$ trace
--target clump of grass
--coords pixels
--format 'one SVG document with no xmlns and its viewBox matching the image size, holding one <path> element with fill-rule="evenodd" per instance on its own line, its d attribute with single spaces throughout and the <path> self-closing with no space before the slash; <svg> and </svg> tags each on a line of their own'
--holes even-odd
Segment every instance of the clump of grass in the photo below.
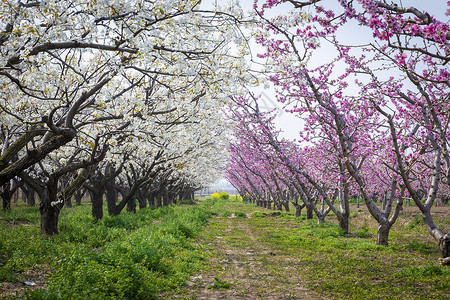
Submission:
<svg viewBox="0 0 450 300">
<path fill-rule="evenodd" d="M 179 203 L 182 204 L 189 205 L 193 205 L 197 204 L 197 201 L 194 199 L 185 199 L 187 200 L 183 200 Z"/>
<path fill-rule="evenodd" d="M 247 216 L 245 212 L 239 211 L 237 211 L 233 214 L 237 217 L 246 218 Z"/>
<path fill-rule="evenodd" d="M 418 252 L 422 254 L 430 254 L 434 252 L 435 248 L 428 244 L 423 243 L 414 241 L 406 245 L 405 248 L 406 249 Z"/>
<path fill-rule="evenodd" d="M 221 215 L 223 217 L 230 217 L 232 214 L 230 211 L 226 210 L 222 212 Z"/>
<path fill-rule="evenodd" d="M 356 235 L 361 238 L 366 238 L 371 236 L 369 232 L 369 226 L 368 228 L 367 218 L 364 219 L 364 223 L 363 225 L 357 233 L 356 231 Z"/>
<path fill-rule="evenodd" d="M 206 286 L 207 289 L 211 289 L 220 290 L 228 289 L 235 283 L 231 282 L 228 282 L 221 280 L 216 276 L 214 282 Z"/>
<path fill-rule="evenodd" d="M 450 276 L 450 270 L 448 267 L 433 265 L 429 265 L 425 267 L 411 267 L 402 269 L 397 275 L 397 277 L 404 278 L 421 278 L 425 277 L 444 276 Z M 449 285 L 450 288 L 450 282 L 448 285 Z"/>
<path fill-rule="evenodd" d="M 409 223 L 408 227 L 411 229 L 413 229 L 417 227 L 421 227 L 424 226 L 424 221 L 422 216 L 418 214 L 419 215 L 415 215 L 413 220 Z"/>
<path fill-rule="evenodd" d="M 266 217 L 267 215 L 266 213 L 262 212 L 255 211 L 251 213 L 251 217 L 258 218 Z"/>
</svg>

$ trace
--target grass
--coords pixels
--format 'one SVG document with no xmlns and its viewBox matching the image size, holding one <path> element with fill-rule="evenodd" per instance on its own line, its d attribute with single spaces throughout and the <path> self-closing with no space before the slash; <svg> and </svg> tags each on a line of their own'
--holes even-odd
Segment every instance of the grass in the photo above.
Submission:
<svg viewBox="0 0 450 300">
<path fill-rule="evenodd" d="M 197 205 L 189 205 L 140 210 L 135 214 L 125 212 L 116 217 L 105 217 L 96 223 L 90 215 L 90 205 L 84 205 L 62 210 L 60 221 L 60 235 L 47 238 L 40 233 L 38 208 L 23 207 L 0 213 L 0 281 L 4 290 L 9 285 L 18 284 L 18 292 L 10 294 L 10 299 L 83 299 L 125 299 L 218 298 L 244 298 L 248 299 L 281 298 L 378 299 L 450 299 L 450 268 L 437 265 L 438 248 L 425 229 L 421 218 L 415 213 L 404 212 L 391 230 L 389 239 L 390 247 L 383 247 L 375 244 L 377 225 L 362 207 L 358 209 L 353 208 L 350 219 L 350 234 L 343 236 L 334 217 L 330 216 L 319 226 L 316 220 L 306 220 L 304 216 L 295 219 L 292 212 L 274 212 L 231 198 L 227 200 L 215 199 L 196 201 Z M 35 281 L 37 277 L 44 277 L 47 287 L 24 291 L 22 281 Z M 434 221 L 445 230 L 450 229 L 450 222 L 443 215 Z"/>
<path fill-rule="evenodd" d="M 228 282 L 221 280 L 217 277 L 215 277 L 214 280 L 214 282 L 206 286 L 207 289 L 210 289 L 221 290 L 230 288 L 233 284 L 233 282 Z"/>
<path fill-rule="evenodd" d="M 37 289 L 12 293 L 9 298 L 44 299 L 105 299 L 157 299 L 160 292 L 176 288 L 186 282 L 194 270 L 198 270 L 206 257 L 196 245 L 196 238 L 213 214 L 218 201 L 210 199 L 196 206 L 191 205 L 182 207 L 173 206 L 154 209 L 139 210 L 137 214 L 123 213 L 115 217 L 106 217 L 96 223 L 90 214 L 90 206 L 86 205 L 62 210 L 60 218 L 60 234 L 53 237 L 45 237 L 40 233 L 38 208 L 15 208 L 13 212 L 2 212 L 0 226 L 0 281 L 3 285 L 17 283 L 20 287 L 25 280 L 32 281 L 37 279 L 29 274 L 36 274 L 46 277 L 46 289 Z"/>
<path fill-rule="evenodd" d="M 219 295 L 226 298 L 245 297 L 249 299 L 268 298 L 290 298 L 369 299 L 450 299 L 450 268 L 439 265 L 437 261 L 439 255 L 437 245 L 431 239 L 418 218 L 402 214 L 398 223 L 392 228 L 389 241 L 390 247 L 376 246 L 376 224 L 363 209 L 352 215 L 350 222 L 351 231 L 350 235 L 343 235 L 333 217 L 328 217 L 325 223 L 318 225 L 316 220 L 305 220 L 304 217 L 296 218 L 290 213 L 271 214 L 271 211 L 248 204 L 234 202 L 227 205 L 229 211 L 239 211 L 245 213 L 250 218 L 224 218 L 219 215 L 200 236 L 203 245 L 207 245 L 209 263 L 199 271 L 204 280 L 193 288 L 179 290 L 176 294 L 169 294 L 175 298 L 179 296 L 204 296 L 205 285 L 209 283 L 216 277 L 235 284 Z"/>
</svg>

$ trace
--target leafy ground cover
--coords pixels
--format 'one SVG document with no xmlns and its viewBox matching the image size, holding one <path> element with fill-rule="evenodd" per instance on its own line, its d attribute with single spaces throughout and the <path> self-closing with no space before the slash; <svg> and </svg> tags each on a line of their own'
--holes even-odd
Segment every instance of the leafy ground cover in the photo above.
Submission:
<svg viewBox="0 0 450 300">
<path fill-rule="evenodd" d="M 101 299 L 339 299 L 450 299 L 450 268 L 439 265 L 437 247 L 426 231 L 416 207 L 408 206 L 391 232 L 389 248 L 375 245 L 376 224 L 370 219 L 364 207 L 352 206 L 351 223 L 351 234 L 343 236 L 331 215 L 323 225 L 317 225 L 315 220 L 305 220 L 304 216 L 295 219 L 291 213 L 269 211 L 232 199 L 211 199 L 186 205 L 142 210 L 135 214 L 124 213 L 116 217 L 107 217 L 95 223 L 90 214 L 90 206 L 80 206 L 62 210 L 60 235 L 46 238 L 40 234 L 37 208 L 22 208 L 0 213 L 0 297 L 7 298 L 50 299 Z M 450 206 L 435 208 L 435 220 L 444 230 L 450 230 Z M 31 287 L 25 287 L 25 281 L 36 283 Z"/>
<path fill-rule="evenodd" d="M 175 206 L 140 210 L 137 214 L 123 213 L 116 217 L 106 217 L 96 223 L 90 214 L 90 206 L 79 206 L 61 211 L 60 235 L 52 237 L 45 237 L 40 233 L 38 208 L 16 208 L 11 212 L 2 212 L 0 222 L 0 276 L 1 288 L 0 297 L 6 298 L 53 299 L 157 299 L 160 292 L 172 289 L 185 283 L 193 272 L 203 264 L 204 256 L 200 248 L 195 246 L 196 237 L 213 214 L 218 199 L 210 199 L 199 205 Z"/>
</svg>

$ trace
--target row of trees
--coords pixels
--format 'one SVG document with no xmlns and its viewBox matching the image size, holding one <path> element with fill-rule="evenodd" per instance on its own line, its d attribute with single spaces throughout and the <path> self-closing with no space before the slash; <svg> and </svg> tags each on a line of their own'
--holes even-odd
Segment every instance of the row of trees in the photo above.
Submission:
<svg viewBox="0 0 450 300">
<path fill-rule="evenodd" d="M 0 184 L 5 208 L 9 209 L 11 196 L 20 187 L 31 200 L 35 192 L 40 197 L 41 229 L 46 234 L 57 234 L 59 211 L 75 194 L 78 198 L 87 190 L 91 196 L 94 217 L 101 218 L 105 193 L 110 215 L 117 215 L 128 203 L 130 211 L 135 209 L 135 198 L 140 206 L 170 203 L 176 198 L 192 197 L 192 191 L 215 180 L 226 162 L 226 125 L 220 111 L 231 92 L 239 92 L 238 82 L 247 80 L 245 73 L 245 63 L 238 49 L 229 46 L 240 37 L 235 27 L 241 13 L 238 8 L 228 8 L 225 14 L 219 7 L 214 11 L 200 10 L 200 0 L 158 1 L 139 0 L 91 1 L 78 0 L 66 1 L 14 1 L 1 1 L 0 8 L 0 121 Z"/>
<path fill-rule="evenodd" d="M 415 8 L 376 0 L 341 1 L 268 1 L 261 6 L 255 5 L 255 16 L 261 23 L 253 30 L 257 41 L 266 51 L 258 56 L 265 61 L 265 72 L 278 93 L 276 99 L 286 111 L 302 120 L 303 127 L 296 141 L 282 140 L 273 125 L 274 114 L 264 114 L 258 108 L 258 100 L 252 96 L 234 98 L 236 107 L 230 118 L 238 124 L 230 150 L 231 159 L 227 177 L 241 193 L 265 205 L 286 205 L 290 199 L 299 211 L 306 206 L 310 214 L 315 213 L 321 223 L 330 211 L 336 216 L 343 231 L 348 232 L 350 195 L 360 195 L 370 214 L 379 223 L 377 243 L 387 246 L 389 231 L 396 221 L 405 199 L 413 200 L 422 214 L 430 234 L 437 242 L 444 258 L 450 255 L 450 233 L 446 234 L 434 224 L 430 211 L 438 197 L 448 196 L 450 181 L 449 131 L 450 115 L 450 81 L 447 63 L 450 58 L 450 26 Z M 373 37 L 369 43 L 362 45 L 357 41 L 348 41 L 341 33 L 352 24 L 372 33 Z M 293 8 L 289 14 L 266 17 L 277 5 L 289 5 Z M 324 61 L 323 48 L 333 49 L 333 57 Z"/>
</svg>

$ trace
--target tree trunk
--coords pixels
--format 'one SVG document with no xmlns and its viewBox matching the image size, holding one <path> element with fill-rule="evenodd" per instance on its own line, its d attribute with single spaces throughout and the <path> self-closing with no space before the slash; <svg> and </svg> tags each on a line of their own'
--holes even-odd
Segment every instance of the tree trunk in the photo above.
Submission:
<svg viewBox="0 0 450 300">
<path fill-rule="evenodd" d="M 106 182 L 105 187 L 105 191 L 107 206 L 107 208 L 109 216 L 112 216 L 116 214 L 116 204 L 118 201 L 118 193 L 115 187 L 115 180 L 111 180 Z"/>
<path fill-rule="evenodd" d="M 390 228 L 391 227 L 388 222 L 380 222 L 378 229 L 377 238 L 377 245 L 388 246 L 388 239 Z"/>
<path fill-rule="evenodd" d="M 81 205 L 82 198 L 84 194 L 81 190 L 82 189 L 80 189 L 75 192 L 74 197 L 76 205 Z"/>
<path fill-rule="evenodd" d="M 139 209 L 143 209 L 146 208 L 147 204 L 147 202 L 145 194 L 141 189 L 136 193 L 136 197 L 138 201 L 139 207 Z"/>
<path fill-rule="evenodd" d="M 45 187 L 43 187 L 44 190 L 40 193 L 41 197 L 40 211 L 41 219 L 41 230 L 44 234 L 49 235 L 53 235 L 58 234 L 58 228 L 59 214 L 61 210 L 64 205 L 64 201 L 58 201 L 57 192 L 57 180 L 50 178 L 47 183 Z"/>
<path fill-rule="evenodd" d="M 300 217 L 301 215 L 302 206 L 298 204 L 296 204 L 295 207 L 295 217 Z"/>
<path fill-rule="evenodd" d="M 432 217 L 430 210 L 430 208 L 426 208 L 426 210 L 422 212 L 423 218 L 428 230 L 431 235 L 438 243 L 439 248 L 440 252 L 442 258 L 446 258 L 450 256 L 450 232 L 446 234 L 443 233 L 442 230 L 435 226 Z"/>
<path fill-rule="evenodd" d="M 162 194 L 163 206 L 169 206 L 171 203 L 168 193 L 167 188 L 164 187 L 162 191 Z"/>
<path fill-rule="evenodd" d="M 162 205 L 162 198 L 161 191 L 158 191 L 156 197 L 156 207 L 161 207 Z"/>
<path fill-rule="evenodd" d="M 68 197 L 65 201 L 65 205 L 70 208 L 72 207 L 72 197 Z"/>
<path fill-rule="evenodd" d="M 446 258 L 450 257 L 450 232 L 449 232 L 440 239 L 439 242 L 440 253 L 442 258 Z"/>
<path fill-rule="evenodd" d="M 286 212 L 290 212 L 289 203 L 290 202 L 284 201 L 283 200 L 282 204 L 284 207 Z"/>
<path fill-rule="evenodd" d="M 41 222 L 41 230 L 44 234 L 49 235 L 53 235 L 58 234 L 58 224 L 59 214 L 61 209 L 60 205 L 50 205 L 49 203 L 41 202 L 40 208 Z"/>
<path fill-rule="evenodd" d="M 25 193 L 27 204 L 29 206 L 35 206 L 36 204 L 35 198 L 36 194 L 36 193 L 32 188 L 28 188 L 28 193 Z"/>
<path fill-rule="evenodd" d="M 341 230 L 342 230 L 344 234 L 348 234 L 349 222 L 348 216 L 346 214 L 342 214 L 342 215 L 339 220 L 339 226 Z"/>
<path fill-rule="evenodd" d="M 127 212 L 136 213 L 136 201 L 135 197 L 133 197 L 128 201 L 127 206 Z"/>
<path fill-rule="evenodd" d="M 155 201 L 155 194 L 156 193 L 153 192 L 149 193 L 148 198 L 148 202 L 150 207 L 154 207 L 156 206 Z"/>
<path fill-rule="evenodd" d="M 311 205 L 307 205 L 306 208 L 307 209 L 306 212 L 306 219 L 313 219 L 314 210 L 313 209 L 312 205 L 310 204 Z"/>
<path fill-rule="evenodd" d="M 11 200 L 12 196 L 11 191 L 11 183 L 9 182 L 0 187 L 2 188 L 2 192 L 0 194 L 1 198 L 2 196 L 3 204 L 3 210 L 6 211 L 10 211 L 11 209 Z"/>
<path fill-rule="evenodd" d="M 318 223 L 319 225 L 325 222 L 324 221 L 325 216 L 318 216 Z"/>
<path fill-rule="evenodd" d="M 90 192 L 92 207 L 92 215 L 96 221 L 102 219 L 103 215 L 103 198 L 104 190 L 102 189 L 100 190 L 92 191 L 88 191 Z"/>
</svg>

